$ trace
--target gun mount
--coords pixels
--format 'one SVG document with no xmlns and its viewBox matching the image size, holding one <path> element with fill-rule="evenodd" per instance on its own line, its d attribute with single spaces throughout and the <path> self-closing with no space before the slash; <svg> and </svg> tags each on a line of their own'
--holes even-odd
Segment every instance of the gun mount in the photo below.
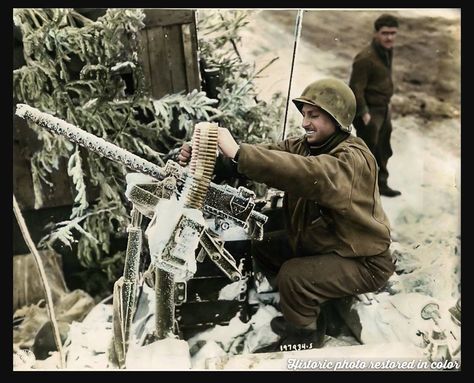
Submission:
<svg viewBox="0 0 474 383">
<path fill-rule="evenodd" d="M 156 298 L 155 312 L 156 326 L 156 338 L 160 339 L 176 335 L 175 305 L 181 304 L 186 298 L 186 282 L 196 273 L 195 252 L 199 244 L 201 248 L 196 260 L 202 262 L 206 256 L 233 282 L 241 280 L 243 276 L 235 260 L 224 247 L 221 235 L 234 226 L 243 230 L 249 238 L 261 239 L 263 235 L 263 226 L 268 218 L 255 210 L 255 193 L 243 187 L 236 189 L 226 185 L 218 185 L 211 182 L 217 150 L 217 125 L 205 122 L 197 124 L 193 136 L 193 153 L 189 168 L 184 168 L 169 159 L 163 168 L 58 118 L 25 104 L 17 104 L 16 114 L 95 153 L 119 163 L 136 172 L 128 174 L 126 196 L 133 204 L 131 224 L 128 229 L 128 242 L 123 276 L 114 284 L 114 348 L 118 365 L 124 365 L 129 339 L 130 327 L 135 311 L 139 273 L 138 266 L 141 253 L 142 233 L 141 224 L 143 215 L 151 219 L 146 231 L 151 259 L 151 264 L 155 277 L 154 285 Z"/>
</svg>

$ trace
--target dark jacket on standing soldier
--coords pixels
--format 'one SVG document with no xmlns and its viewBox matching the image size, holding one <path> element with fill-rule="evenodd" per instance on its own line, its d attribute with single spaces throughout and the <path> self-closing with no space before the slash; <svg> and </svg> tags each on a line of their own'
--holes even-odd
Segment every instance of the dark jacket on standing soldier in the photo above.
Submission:
<svg viewBox="0 0 474 383">
<path fill-rule="evenodd" d="M 378 255 L 388 249 L 390 242 L 390 229 L 388 220 L 381 206 L 380 197 L 376 189 L 377 181 L 377 168 L 376 161 L 363 141 L 347 133 L 340 131 L 321 147 L 310 147 L 305 138 L 290 138 L 276 145 L 255 145 L 241 144 L 239 154 L 238 171 L 251 179 L 285 191 L 284 206 L 287 228 L 291 245 L 295 253 L 317 254 L 334 252 L 344 257 L 353 257 Z"/>
<path fill-rule="evenodd" d="M 355 95 L 357 104 L 357 110 L 356 115 L 360 116 L 369 111 L 369 106 L 387 106 L 389 103 L 394 91 L 391 73 L 392 63 L 392 51 L 384 49 L 372 41 L 372 43 L 358 53 L 354 59 L 351 78 L 349 84 Z"/>
</svg>

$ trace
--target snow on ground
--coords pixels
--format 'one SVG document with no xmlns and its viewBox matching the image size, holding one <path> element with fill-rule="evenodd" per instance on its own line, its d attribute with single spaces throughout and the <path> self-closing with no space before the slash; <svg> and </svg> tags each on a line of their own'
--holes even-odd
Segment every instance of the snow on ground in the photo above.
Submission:
<svg viewBox="0 0 474 383">
<path fill-rule="evenodd" d="M 394 241 L 392 247 L 398 254 L 398 267 L 411 273 L 400 275 L 398 281 L 400 291 L 418 291 L 453 304 L 460 296 L 459 286 L 460 280 L 460 165 L 459 139 L 457 146 L 446 143 L 459 136 L 459 126 L 450 126 L 450 121 L 446 121 L 443 125 L 431 127 L 439 130 L 440 136 L 432 137 L 423 133 L 423 122 L 412 117 L 404 117 L 394 121 L 394 128 L 392 144 L 394 154 L 389 163 L 389 184 L 402 191 L 402 196 L 395 198 L 382 197 L 383 206 L 392 224 Z"/>
<path fill-rule="evenodd" d="M 230 357 L 210 358 L 207 363 L 208 368 L 214 370 L 230 370 L 237 371 L 241 370 L 264 371 L 278 370 L 282 371 L 295 370 L 328 371 L 380 371 L 384 369 L 391 371 L 409 369 L 401 366 L 411 364 L 415 369 L 417 364 L 426 362 L 420 348 L 401 342 L 394 342 L 385 344 L 351 346 L 343 345 L 337 347 L 288 352 L 278 352 L 256 355 L 241 355 Z M 429 370 L 423 363 L 424 369 Z"/>
</svg>

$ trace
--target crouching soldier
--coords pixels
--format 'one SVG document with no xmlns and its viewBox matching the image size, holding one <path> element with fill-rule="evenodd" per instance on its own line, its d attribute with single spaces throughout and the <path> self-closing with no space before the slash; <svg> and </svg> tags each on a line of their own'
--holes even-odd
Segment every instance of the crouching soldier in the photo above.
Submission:
<svg viewBox="0 0 474 383">
<path fill-rule="evenodd" d="M 283 204 L 285 223 L 285 230 L 266 233 L 262 241 L 252 242 L 252 255 L 257 268 L 264 273 L 279 291 L 282 317 L 272 318 L 271 327 L 280 337 L 278 347 L 297 345 L 303 349 L 322 347 L 327 323 L 321 312 L 321 304 L 333 299 L 375 291 L 384 285 L 395 269 L 389 248 L 391 240 L 389 222 L 382 208 L 377 179 L 377 162 L 362 139 L 349 134 L 356 109 L 356 98 L 349 86 L 337 79 L 327 78 L 312 83 L 306 87 L 301 96 L 292 100 L 302 115 L 303 136 L 287 139 L 277 144 L 264 145 L 238 144 L 227 129 L 219 127 L 218 142 L 220 153 L 236 162 L 239 174 L 285 192 Z M 178 160 L 183 164 L 189 160 L 190 154 L 189 148 L 182 147 Z"/>
</svg>

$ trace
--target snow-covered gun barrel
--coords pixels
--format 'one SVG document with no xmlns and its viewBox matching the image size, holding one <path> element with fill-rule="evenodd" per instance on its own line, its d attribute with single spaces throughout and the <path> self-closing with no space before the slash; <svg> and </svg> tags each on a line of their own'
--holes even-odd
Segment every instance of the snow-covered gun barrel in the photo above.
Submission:
<svg viewBox="0 0 474 383">
<path fill-rule="evenodd" d="M 106 158 L 124 165 L 130 169 L 140 173 L 148 175 L 160 181 L 171 176 L 175 178 L 177 188 L 182 187 L 189 175 L 183 168 L 173 161 L 168 161 L 165 167 L 161 167 L 107 141 L 56 117 L 25 104 L 17 104 L 16 113 L 19 117 L 29 120 L 51 132 L 58 134 L 79 145 Z M 203 211 L 217 220 L 213 229 L 216 233 L 222 233 L 229 228 L 229 220 L 236 226 L 250 230 L 249 236 L 260 239 L 263 233 L 262 228 L 268 217 L 255 210 L 254 193 L 242 187 L 237 189 L 226 185 L 220 185 L 210 182 L 202 207 Z"/>
</svg>

